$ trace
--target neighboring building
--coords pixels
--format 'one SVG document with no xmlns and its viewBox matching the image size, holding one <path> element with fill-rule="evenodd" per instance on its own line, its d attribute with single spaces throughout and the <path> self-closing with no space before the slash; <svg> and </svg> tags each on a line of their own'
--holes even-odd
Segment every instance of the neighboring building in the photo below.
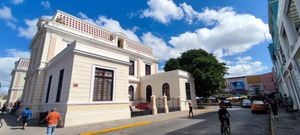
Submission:
<svg viewBox="0 0 300 135">
<path fill-rule="evenodd" d="M 10 106 L 11 106 L 18 100 L 20 101 L 21 99 L 24 87 L 25 81 L 26 72 L 27 72 L 29 64 L 29 59 L 21 58 L 16 62 L 15 61 L 15 66 L 13 70 L 11 72 L 11 80 L 10 87 L 8 91 L 8 98 L 6 104 Z"/>
<path fill-rule="evenodd" d="M 142 99 L 146 99 L 144 100 L 148 102 L 150 101 L 150 97 L 152 94 L 158 97 L 162 97 L 164 93 L 166 95 L 168 100 L 171 100 L 171 98 L 176 98 L 174 99 L 180 98 L 181 101 L 194 100 L 195 98 L 194 84 L 194 80 L 189 73 L 181 70 L 172 70 L 174 71 L 163 72 L 165 73 L 160 73 L 142 77 L 140 83 L 141 81 L 141 90 L 142 88 L 141 95 Z M 180 104 L 181 110 L 188 110 L 188 102 L 181 102 Z"/>
<path fill-rule="evenodd" d="M 248 94 L 251 95 L 255 95 L 257 93 L 264 93 L 264 90 L 262 86 L 261 75 L 254 75 L 252 76 L 246 76 L 248 87 Z"/>
<path fill-rule="evenodd" d="M 227 92 L 238 93 L 246 93 L 248 89 L 247 89 L 248 87 L 247 80 L 245 76 L 240 76 L 242 77 L 238 77 L 226 78 L 226 86 L 227 86 L 226 90 Z"/>
<path fill-rule="evenodd" d="M 273 43 L 268 45 L 269 50 L 273 63 L 276 74 L 276 80 L 277 86 L 276 86 L 281 94 L 287 94 L 287 96 L 291 97 L 293 101 L 293 106 L 295 110 L 299 110 L 300 106 L 300 46 L 300 42 L 299 38 L 300 32 L 300 0 L 269 0 L 268 4 L 269 12 L 269 26 L 270 34 L 272 35 Z"/>
<path fill-rule="evenodd" d="M 37 24 L 38 30 L 30 45 L 31 53 L 29 68 L 26 77 L 26 81 L 22 100 L 23 108 L 30 105 L 35 118 L 39 112 L 43 112 L 48 111 L 52 108 L 56 108 L 62 115 L 65 126 L 69 126 L 130 118 L 131 113 L 129 107 L 130 104 L 134 105 L 140 102 L 149 102 L 149 98 L 153 93 L 157 97 L 162 97 L 162 93 L 168 96 L 176 97 L 180 97 L 183 103 L 194 101 L 195 97 L 193 80 L 187 72 L 178 70 L 158 74 L 158 59 L 154 57 L 152 50 L 153 49 L 129 39 L 122 33 L 113 33 L 102 29 L 95 25 L 58 10 L 52 19 L 40 18 Z M 181 111 L 187 108 L 181 106 Z"/>
<path fill-rule="evenodd" d="M 275 78 L 275 74 L 274 69 L 272 72 L 260 75 L 260 78 L 262 86 L 264 90 L 264 93 L 268 94 L 275 93 L 276 91 L 276 85 Z"/>
<path fill-rule="evenodd" d="M 272 72 L 259 75 L 244 76 L 227 78 L 225 79 L 226 81 L 226 87 L 225 92 L 228 92 L 236 94 L 243 94 L 254 95 L 258 93 L 270 94 L 276 92 L 276 85 L 274 77 L 274 71 L 272 71 Z"/>
</svg>

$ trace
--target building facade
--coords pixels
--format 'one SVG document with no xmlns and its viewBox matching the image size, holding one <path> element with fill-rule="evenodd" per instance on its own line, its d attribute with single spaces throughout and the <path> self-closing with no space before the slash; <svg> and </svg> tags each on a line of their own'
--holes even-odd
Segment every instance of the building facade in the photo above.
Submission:
<svg viewBox="0 0 300 135">
<path fill-rule="evenodd" d="M 26 72 L 27 72 L 29 64 L 29 59 L 21 58 L 19 60 L 15 62 L 15 66 L 13 70 L 11 72 L 11 80 L 10 87 L 8 91 L 8 98 L 6 103 L 8 106 L 12 106 L 16 101 L 20 101 L 21 99 L 24 87 L 25 81 Z"/>
<path fill-rule="evenodd" d="M 264 90 L 264 93 L 268 94 L 275 93 L 277 91 L 276 86 L 275 76 L 275 72 L 273 70 L 272 72 L 263 74 L 261 75 L 260 76 L 261 83 Z"/>
<path fill-rule="evenodd" d="M 247 88 L 248 86 L 247 81 L 245 76 L 239 76 L 241 77 L 236 77 L 226 78 L 226 90 L 225 90 L 226 92 L 237 93 L 244 93 L 248 90 Z"/>
<path fill-rule="evenodd" d="M 269 44 L 269 49 L 270 53 L 273 63 L 276 74 L 277 87 L 282 95 L 286 94 L 287 96 L 292 98 L 293 102 L 293 106 L 295 110 L 299 110 L 300 106 L 300 49 L 299 51 L 300 45 L 299 35 L 300 33 L 300 0 L 268 0 L 269 14 L 269 26 L 270 34 L 272 35 L 273 43 Z"/>
<path fill-rule="evenodd" d="M 262 93 L 264 92 L 262 88 L 262 84 L 260 75 L 254 75 L 252 76 L 246 76 L 246 78 L 248 86 L 247 90 L 249 95 L 254 95 L 258 92 Z"/>
<path fill-rule="evenodd" d="M 107 31 L 93 24 L 86 22 L 81 19 L 61 11 L 58 11 L 51 19 L 40 18 L 37 24 L 38 30 L 30 45 L 31 53 L 29 68 L 26 77 L 25 89 L 22 98 L 23 107 L 30 106 L 36 118 L 39 112 L 43 112 L 48 111 L 52 108 L 56 108 L 62 115 L 65 126 L 69 126 L 113 120 L 130 118 L 130 113 L 129 105 L 134 105 L 140 102 L 149 102 L 149 97 L 160 90 L 166 95 L 168 94 L 166 84 L 169 84 L 169 91 L 173 96 L 185 98 L 181 95 L 181 91 L 186 91 L 184 84 L 190 83 L 189 92 L 194 93 L 194 85 L 190 74 L 184 71 L 175 71 L 160 73 L 156 76 L 170 76 L 163 78 L 158 77 L 153 82 L 153 78 L 158 72 L 158 59 L 154 57 L 152 50 L 153 49 L 129 39 L 122 33 Z M 191 99 L 184 98 L 183 102 L 189 102 L 196 98 L 193 94 Z M 146 88 L 143 86 L 151 86 L 153 91 L 146 93 Z M 181 84 L 179 89 L 172 85 Z M 173 76 L 175 80 L 167 80 Z M 162 96 L 160 92 L 156 97 Z"/>
<path fill-rule="evenodd" d="M 247 94 L 251 96 L 252 96 L 258 93 L 265 94 L 270 94 L 276 92 L 275 72 L 273 70 L 272 72 L 259 75 L 244 76 L 236 77 L 226 78 L 226 92 L 243 94 Z"/>
</svg>

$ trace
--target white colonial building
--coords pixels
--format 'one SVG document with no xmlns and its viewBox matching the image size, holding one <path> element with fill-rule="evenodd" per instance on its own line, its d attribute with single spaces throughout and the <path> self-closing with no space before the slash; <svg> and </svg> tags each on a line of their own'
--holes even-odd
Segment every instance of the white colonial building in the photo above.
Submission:
<svg viewBox="0 0 300 135">
<path fill-rule="evenodd" d="M 15 102 L 19 100 L 20 102 L 22 95 L 25 82 L 25 78 L 29 63 L 29 59 L 21 58 L 19 60 L 15 62 L 15 66 L 13 70 L 11 72 L 11 80 L 10 87 L 8 91 L 8 98 L 6 103 L 8 106 L 12 106 Z"/>
<path fill-rule="evenodd" d="M 153 49 L 129 39 L 122 33 L 114 33 L 100 28 L 79 18 L 68 14 L 58 10 L 52 19 L 40 18 L 37 24 L 38 30 L 30 45 L 31 53 L 29 68 L 26 77 L 26 81 L 22 101 L 23 107 L 30 105 L 36 118 L 39 112 L 49 111 L 51 108 L 55 108 L 62 114 L 65 126 L 69 126 L 121 119 L 131 118 L 130 105 L 134 105 L 139 102 L 150 102 L 150 96 L 155 94 L 156 97 L 162 97 L 164 94 L 170 97 L 178 98 L 182 105 L 180 109 L 187 110 L 187 103 L 195 99 L 195 92 L 193 80 L 190 74 L 184 71 L 178 70 L 158 74 L 158 59 L 154 57 L 152 50 Z"/>
<path fill-rule="evenodd" d="M 269 49 L 273 63 L 276 74 L 277 87 L 279 91 L 282 95 L 286 95 L 292 99 L 293 103 L 293 110 L 300 110 L 300 39 L 300 5 L 300 0 L 269 0 L 268 4 L 269 10 L 269 26 L 270 34 L 272 35 L 273 43 L 269 45 Z"/>
</svg>

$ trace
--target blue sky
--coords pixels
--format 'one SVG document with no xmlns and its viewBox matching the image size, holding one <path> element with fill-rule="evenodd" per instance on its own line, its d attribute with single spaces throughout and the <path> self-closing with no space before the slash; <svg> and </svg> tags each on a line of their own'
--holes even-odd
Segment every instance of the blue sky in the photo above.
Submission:
<svg viewBox="0 0 300 135">
<path fill-rule="evenodd" d="M 0 3 L 0 70 L 0 80 L 2 84 L 1 90 L 7 90 L 10 82 L 10 73 L 14 65 L 13 63 L 20 57 L 25 57 L 29 58 L 30 54 L 28 47 L 36 31 L 35 24 L 38 18 L 42 16 L 51 16 L 55 14 L 56 10 L 61 10 L 95 24 L 102 28 L 115 32 L 123 32 L 130 38 L 153 48 L 155 55 L 159 58 L 161 71 L 166 60 L 170 58 L 179 56 L 181 52 L 191 49 L 201 48 L 214 54 L 219 60 L 227 63 L 229 68 L 229 76 L 250 75 L 271 72 L 272 65 L 267 48 L 267 43 L 271 41 L 268 32 L 268 23 L 267 0 L 166 0 L 109 0 L 105 1 L 91 0 L 73 0 L 72 2 L 65 0 L 50 0 L 46 1 L 34 0 L 1 0 Z"/>
</svg>

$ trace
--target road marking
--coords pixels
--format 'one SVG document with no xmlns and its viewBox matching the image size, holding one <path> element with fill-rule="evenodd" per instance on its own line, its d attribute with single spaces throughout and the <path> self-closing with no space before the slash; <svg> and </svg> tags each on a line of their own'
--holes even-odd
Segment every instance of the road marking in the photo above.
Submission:
<svg viewBox="0 0 300 135">
<path fill-rule="evenodd" d="M 140 122 L 132 124 L 124 125 L 116 127 L 105 129 L 97 131 L 83 133 L 79 135 L 94 135 L 106 133 L 110 132 L 124 129 L 129 128 L 140 126 L 150 124 L 156 122 L 154 121 L 143 121 L 145 122 Z"/>
</svg>

